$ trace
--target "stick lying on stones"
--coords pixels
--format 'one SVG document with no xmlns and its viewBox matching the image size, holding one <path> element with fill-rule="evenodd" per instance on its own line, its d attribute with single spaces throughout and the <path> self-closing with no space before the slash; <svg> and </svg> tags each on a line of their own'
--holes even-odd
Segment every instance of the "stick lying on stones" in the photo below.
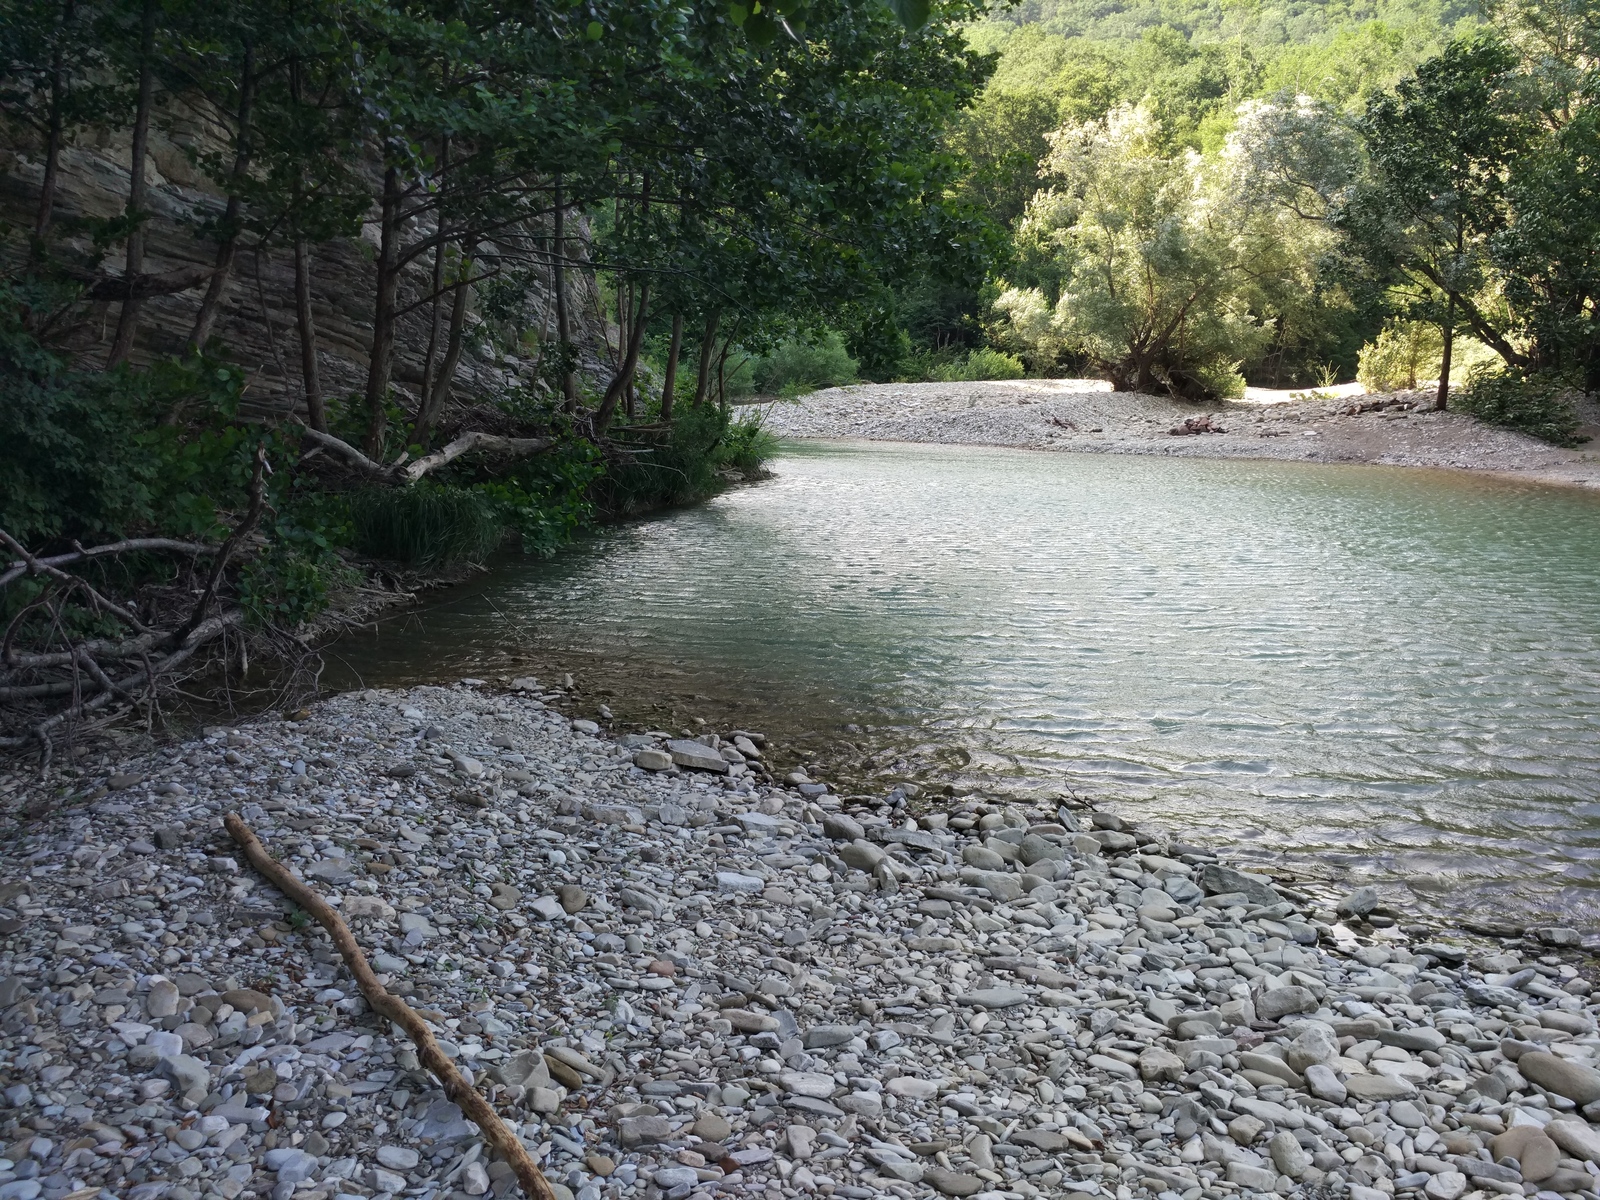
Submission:
<svg viewBox="0 0 1600 1200">
<path fill-rule="evenodd" d="M 556 1200 L 555 1193 L 521 1142 L 481 1094 L 466 1081 L 443 1052 L 424 1020 L 400 998 L 388 992 L 379 982 L 345 922 L 327 902 L 273 859 L 248 825 L 236 813 L 225 816 L 225 827 L 253 867 L 281 892 L 311 915 L 325 928 L 371 1009 L 401 1028 L 416 1045 L 420 1061 L 439 1081 L 447 1097 L 461 1108 L 465 1116 L 479 1126 L 488 1142 L 511 1167 L 529 1200 Z"/>
</svg>

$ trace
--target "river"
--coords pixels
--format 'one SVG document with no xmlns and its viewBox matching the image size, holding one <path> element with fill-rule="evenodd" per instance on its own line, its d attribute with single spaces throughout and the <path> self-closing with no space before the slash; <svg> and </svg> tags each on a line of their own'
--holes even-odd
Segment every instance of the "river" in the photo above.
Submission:
<svg viewBox="0 0 1600 1200">
<path fill-rule="evenodd" d="M 334 677 L 382 685 L 569 663 L 603 684 L 620 716 L 658 723 L 703 709 L 826 757 L 882 750 L 883 783 L 911 771 L 987 793 L 1068 788 L 1190 838 L 1253 847 L 1262 860 L 1352 885 L 1375 881 L 1399 907 L 1442 916 L 1595 923 L 1600 896 L 1600 496 L 1452 472 L 811 441 L 787 445 L 771 480 L 650 520 L 608 529 L 549 563 L 510 559 L 490 575 L 335 648 Z"/>
</svg>

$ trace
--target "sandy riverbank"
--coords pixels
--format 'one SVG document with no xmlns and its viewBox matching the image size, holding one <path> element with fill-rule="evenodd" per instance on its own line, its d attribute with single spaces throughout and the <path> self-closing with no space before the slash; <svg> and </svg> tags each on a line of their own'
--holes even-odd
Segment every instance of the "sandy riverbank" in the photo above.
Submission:
<svg viewBox="0 0 1600 1200">
<path fill-rule="evenodd" d="M 1081 806 L 1019 808 L 967 797 L 914 816 L 893 797 L 844 801 L 819 783 L 764 774 L 758 733 L 671 747 L 663 734 L 621 736 L 553 710 L 539 694 L 472 683 L 337 696 L 295 722 L 264 719 L 125 761 L 70 769 L 54 801 L 14 765 L 0 779 L 0 802 L 14 824 L 0 848 L 0 1195 L 9 1200 L 469 1200 L 511 1192 L 510 1178 L 389 1027 L 372 1020 L 328 940 L 247 869 L 220 829 L 224 812 L 239 811 L 280 859 L 339 904 L 381 976 L 416 1007 L 542 1161 L 563 1198 L 658 1200 L 938 1197 L 1223 1200 L 1254 1194 L 1411 1200 L 1600 1198 L 1600 1047 L 1591 982 L 1535 938 L 1500 946 L 1443 936 L 1381 911 L 1370 891 L 1344 898 L 1238 871 L 1216 852 Z"/>
<path fill-rule="evenodd" d="M 985 445 L 1105 453 L 1254 458 L 1337 463 L 1362 463 L 1491 471 L 1555 484 L 1600 487 L 1600 442 L 1568 450 L 1452 412 L 1392 411 L 1346 416 L 1341 412 L 1366 396 L 1286 402 L 1287 394 L 1255 393 L 1243 402 L 1201 406 L 1161 397 L 1111 392 L 1103 382 L 1084 380 L 1026 380 L 1005 382 L 861 385 L 823 390 L 793 402 L 776 402 L 767 407 L 767 427 L 780 436 Z M 1227 432 L 1174 437 L 1169 431 L 1198 416 Z M 1590 405 L 1585 432 L 1600 435 L 1600 407 Z"/>
</svg>

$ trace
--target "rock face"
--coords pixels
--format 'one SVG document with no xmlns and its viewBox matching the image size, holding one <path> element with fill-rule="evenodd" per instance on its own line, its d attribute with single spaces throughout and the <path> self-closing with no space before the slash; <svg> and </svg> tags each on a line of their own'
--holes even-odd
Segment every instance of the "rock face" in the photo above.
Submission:
<svg viewBox="0 0 1600 1200">
<path fill-rule="evenodd" d="M 270 410 L 301 396 L 292 250 L 276 245 L 258 255 L 241 249 L 214 334 L 252 377 L 251 402 Z M 216 218 L 223 208 L 223 196 L 189 159 L 188 148 L 230 153 L 224 145 L 208 140 L 187 112 L 164 112 L 152 123 L 147 174 L 149 206 L 146 271 L 155 273 L 213 264 L 216 244 L 196 234 L 195 217 Z M 313 307 L 319 335 L 321 382 L 327 397 L 361 392 L 366 378 L 374 278 L 375 225 L 368 225 L 361 238 L 318 245 L 313 256 Z M 129 178 L 127 134 L 123 132 L 101 145 L 87 140 L 62 152 L 56 208 L 58 227 L 75 218 L 110 218 L 123 214 Z M 0 146 L 0 218 L 21 228 L 31 227 L 43 166 L 42 149 L 20 128 L 8 125 Z M 149 298 L 144 308 L 145 325 L 135 348 L 135 361 L 182 352 L 204 289 L 203 284 L 189 292 Z M 470 335 L 456 377 L 455 396 L 470 397 L 494 392 L 534 373 L 533 361 L 512 356 L 504 361 Z M 597 379 L 605 376 L 606 330 L 598 321 L 592 280 L 585 271 L 568 272 L 569 304 L 582 369 Z M 405 403 L 413 404 L 421 384 L 432 309 L 420 306 L 400 319 L 395 340 L 394 386 Z M 538 277 L 521 302 L 520 326 L 554 337 L 553 291 L 547 275 Z M 400 308 L 410 305 L 430 282 L 432 261 L 425 254 L 402 276 Z M 103 360 L 115 322 L 116 305 L 103 305 L 112 319 L 89 321 L 94 339 L 79 347 L 93 360 Z M 567 225 L 577 249 L 588 232 L 581 218 L 572 217 Z M 86 239 L 68 238 L 68 253 L 89 251 Z M 117 249 L 106 264 L 118 269 Z M 481 317 L 472 322 L 487 332 Z"/>
<path fill-rule="evenodd" d="M 926 813 L 786 786 L 717 752 L 728 774 L 636 764 L 650 737 L 612 743 L 545 707 L 527 690 L 461 686 L 338 696 L 296 724 L 264 719 L 114 766 L 133 782 L 102 792 L 103 777 L 70 775 L 76 796 L 0 841 L 0 1093 L 13 1123 L 0 1200 L 67 1200 L 99 1188 L 124 1200 L 373 1196 L 509 1196 L 503 1168 L 391 1027 L 373 1021 L 317 931 L 302 929 L 215 838 L 215 821 L 237 809 L 284 863 L 335 892 L 376 969 L 415 1006 L 574 1200 L 998 1197 L 1301 1195 L 1369 1200 L 1465 1200 L 1469 1193 L 1594 1196 L 1592 1178 L 1574 1163 L 1600 1162 L 1593 993 L 1574 969 L 1508 953 L 1487 958 L 1362 927 L 1352 948 L 1331 906 L 1251 899 L 1252 882 L 1211 855 L 1102 813 L 1078 812 L 1072 823 L 1116 839 L 1069 833 L 1059 811 L 962 801 Z M 474 763 L 484 807 L 462 808 L 439 760 L 446 744 Z M 32 767 L 0 759 L 0 798 L 37 786 Z M 315 790 L 280 764 L 317 760 Z M 188 830 L 167 849 L 150 841 L 156 827 Z"/>
</svg>

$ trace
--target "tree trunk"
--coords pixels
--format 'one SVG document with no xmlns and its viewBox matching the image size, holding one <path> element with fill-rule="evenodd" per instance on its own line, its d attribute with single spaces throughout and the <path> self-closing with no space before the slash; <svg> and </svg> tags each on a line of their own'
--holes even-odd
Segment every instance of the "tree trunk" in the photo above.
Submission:
<svg viewBox="0 0 1600 1200">
<path fill-rule="evenodd" d="M 1441 329 L 1443 340 L 1441 365 L 1434 407 L 1437 412 L 1447 410 L 1453 345 L 1454 296 L 1447 298 L 1446 317 Z"/>
<path fill-rule="evenodd" d="M 126 213 L 134 222 L 127 238 L 123 281 L 126 289 L 112 346 L 107 362 L 108 369 L 127 360 L 136 334 L 142 300 L 136 289 L 137 279 L 144 269 L 144 208 L 147 190 L 145 176 L 150 121 L 154 94 L 154 43 L 157 13 L 157 0 L 144 0 L 141 22 L 140 47 L 140 67 L 135 115 L 132 133 L 130 181 Z"/>
<path fill-rule="evenodd" d="M 300 345 L 302 377 L 308 422 L 313 429 L 324 433 L 328 432 L 327 418 L 320 385 L 317 336 L 312 305 L 310 258 L 309 246 L 304 238 L 297 238 L 294 245 L 295 283 L 298 334 Z"/>
<path fill-rule="evenodd" d="M 626 343 L 631 343 L 629 319 L 633 311 L 635 291 L 634 286 L 630 281 L 626 294 L 626 303 L 619 305 L 619 332 Z M 632 378 L 631 372 L 629 381 L 624 388 L 622 404 L 626 415 L 632 420 L 636 411 Z"/>
<path fill-rule="evenodd" d="M 720 310 L 715 310 L 709 316 L 701 343 L 694 401 L 694 405 L 697 409 L 705 403 L 710 383 L 710 375 L 715 352 L 716 333 L 720 319 Z"/>
<path fill-rule="evenodd" d="M 660 408 L 660 420 L 664 423 L 670 423 L 673 416 L 677 368 L 682 339 L 683 319 L 681 313 L 673 316 L 670 343 Z"/>
<path fill-rule="evenodd" d="M 621 363 L 603 398 L 595 417 L 595 428 L 597 433 L 603 433 L 609 425 L 624 394 L 631 385 L 632 377 L 637 365 L 648 310 L 649 284 L 645 282 L 639 285 L 637 318 L 632 322 L 631 332 Z"/>
<path fill-rule="evenodd" d="M 717 363 L 717 394 L 718 406 L 725 411 L 728 405 L 726 387 L 726 364 L 732 345 L 732 337 L 725 339 Z"/>
<path fill-rule="evenodd" d="M 425 406 L 432 391 L 437 348 L 442 329 L 443 270 L 447 243 L 444 238 L 444 216 L 441 209 L 436 224 L 437 243 L 435 247 L 432 271 L 430 332 L 425 356 L 419 408 Z M 440 171 L 441 177 L 448 168 L 450 138 L 446 135 L 441 138 Z"/>
<path fill-rule="evenodd" d="M 460 281 L 455 288 L 445 356 L 430 390 L 425 393 L 412 433 L 412 441 L 427 448 L 433 425 L 447 400 L 464 348 L 464 332 L 471 301 L 472 285 L 465 281 L 470 277 L 472 266 L 471 258 L 462 258 Z"/>
<path fill-rule="evenodd" d="M 399 191 L 397 169 L 391 165 L 385 172 L 381 206 L 380 248 L 378 253 L 372 343 L 365 397 L 369 417 L 363 446 L 368 455 L 375 458 L 382 457 L 387 423 L 387 404 L 393 359 L 396 290 L 398 281 L 397 259 Z"/>
<path fill-rule="evenodd" d="M 53 206 L 57 183 L 60 151 L 63 136 L 65 95 L 67 85 L 63 45 L 70 32 L 74 14 L 74 0 L 66 0 L 63 9 L 62 29 L 53 53 L 50 77 L 50 111 L 44 169 L 34 231 L 42 253 L 42 245 L 53 219 Z"/>
<path fill-rule="evenodd" d="M 238 129 L 235 155 L 222 225 L 222 239 L 218 246 L 212 275 L 189 338 L 189 349 L 199 352 L 209 338 L 229 282 L 238 244 L 238 223 L 242 204 L 239 189 L 249 169 L 252 153 L 250 133 L 255 82 L 253 45 L 247 43 L 244 50 L 237 116 Z"/>
<path fill-rule="evenodd" d="M 561 175 L 555 180 L 553 227 L 554 253 L 552 257 L 552 280 L 555 297 L 557 336 L 563 364 L 561 386 L 566 408 L 570 411 L 575 411 L 578 399 L 576 375 L 570 368 L 571 358 L 571 331 L 567 300 L 565 262 L 566 249 L 564 208 Z"/>
</svg>

